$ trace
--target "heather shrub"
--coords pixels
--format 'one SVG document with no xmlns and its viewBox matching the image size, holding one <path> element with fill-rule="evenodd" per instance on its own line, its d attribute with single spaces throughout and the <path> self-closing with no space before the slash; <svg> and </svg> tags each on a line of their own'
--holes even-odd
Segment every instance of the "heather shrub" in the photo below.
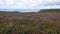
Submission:
<svg viewBox="0 0 60 34">
<path fill-rule="evenodd" d="M 60 17 L 60 15 L 59 17 L 60 13 L 37 13 L 39 12 L 35 13 L 11 13 L 7 12 L 9 13 L 3 13 L 1 14 L 0 12 L 0 34 L 60 34 L 60 20 L 59 22 Z"/>
</svg>

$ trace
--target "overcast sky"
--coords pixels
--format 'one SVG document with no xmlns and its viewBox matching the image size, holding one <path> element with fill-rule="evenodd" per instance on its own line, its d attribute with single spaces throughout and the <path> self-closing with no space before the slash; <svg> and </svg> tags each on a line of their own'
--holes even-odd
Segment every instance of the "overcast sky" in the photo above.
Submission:
<svg viewBox="0 0 60 34">
<path fill-rule="evenodd" d="M 55 4 L 57 5 L 49 5 L 45 6 L 45 4 L 47 4 L 55 2 L 60 2 L 60 0 L 0 0 L 0 9 L 39 9 L 44 8 L 42 9 L 47 8 L 60 8 L 60 5 Z"/>
</svg>

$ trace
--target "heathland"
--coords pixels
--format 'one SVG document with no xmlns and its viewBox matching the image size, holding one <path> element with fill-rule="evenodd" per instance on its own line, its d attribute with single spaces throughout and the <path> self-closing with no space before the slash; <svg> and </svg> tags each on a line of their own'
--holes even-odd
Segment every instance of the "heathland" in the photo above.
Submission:
<svg viewBox="0 0 60 34">
<path fill-rule="evenodd" d="M 2 12 L 1 10 L 0 15 L 0 34 L 60 34 L 60 9 L 51 9 L 47 10 L 42 10 L 38 12 L 24 12 L 26 13 L 22 12 L 24 13 L 18 12 Z"/>
</svg>

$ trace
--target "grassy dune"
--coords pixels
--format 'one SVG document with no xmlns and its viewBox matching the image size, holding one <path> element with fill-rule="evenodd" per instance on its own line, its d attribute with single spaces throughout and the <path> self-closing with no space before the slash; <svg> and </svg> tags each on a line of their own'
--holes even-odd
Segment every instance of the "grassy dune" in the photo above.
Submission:
<svg viewBox="0 0 60 34">
<path fill-rule="evenodd" d="M 34 12 L 26 13 L 12 12 L 0 12 L 0 34 L 60 34 L 60 12 Z"/>
</svg>

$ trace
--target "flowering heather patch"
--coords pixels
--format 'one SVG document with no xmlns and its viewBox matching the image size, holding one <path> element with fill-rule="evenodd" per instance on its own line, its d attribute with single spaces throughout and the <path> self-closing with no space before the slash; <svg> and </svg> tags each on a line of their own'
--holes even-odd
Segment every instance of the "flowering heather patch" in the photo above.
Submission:
<svg viewBox="0 0 60 34">
<path fill-rule="evenodd" d="M 31 13 L 33 12 L 29 13 L 16 13 L 12 12 L 12 13 L 9 12 L 3 13 L 4 12 L 0 13 L 0 34 L 60 34 L 60 12 L 56 12 L 58 13 L 54 12 L 52 13 L 50 12 L 46 13 L 48 12 L 43 13 L 45 12 L 38 12 L 34 13 L 36 12 Z"/>
</svg>

